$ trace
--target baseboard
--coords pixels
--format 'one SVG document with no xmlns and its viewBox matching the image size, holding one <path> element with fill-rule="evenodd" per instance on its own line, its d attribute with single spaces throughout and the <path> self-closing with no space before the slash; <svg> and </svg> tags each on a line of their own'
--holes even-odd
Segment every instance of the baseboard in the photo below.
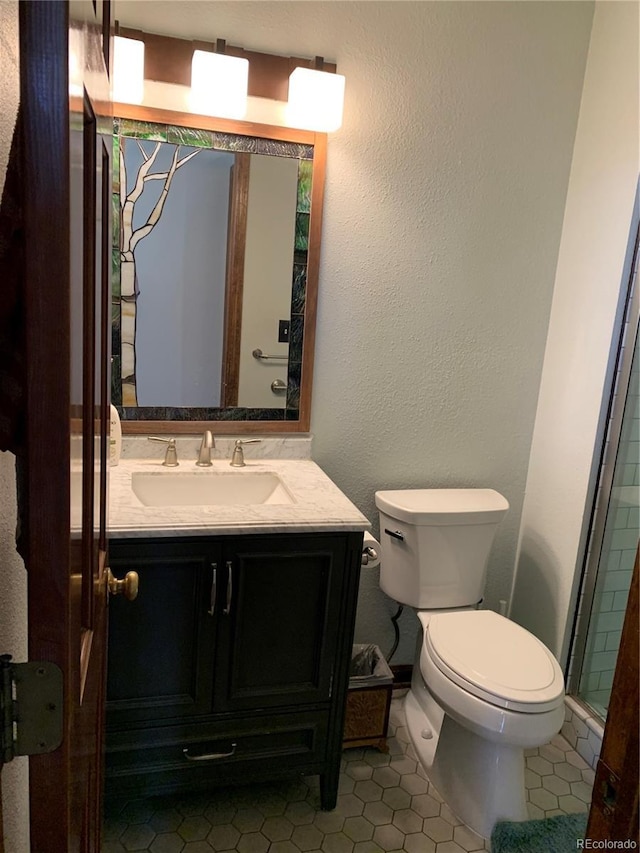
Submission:
<svg viewBox="0 0 640 853">
<path fill-rule="evenodd" d="M 413 667 L 411 664 L 400 664 L 398 665 L 391 665 L 391 669 L 393 674 L 393 690 L 406 689 L 410 687 Z"/>
</svg>

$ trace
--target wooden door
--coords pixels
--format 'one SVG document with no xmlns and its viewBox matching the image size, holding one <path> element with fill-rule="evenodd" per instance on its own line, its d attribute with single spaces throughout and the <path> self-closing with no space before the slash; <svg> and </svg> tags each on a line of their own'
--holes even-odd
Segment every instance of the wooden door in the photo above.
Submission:
<svg viewBox="0 0 640 853">
<path fill-rule="evenodd" d="M 107 579 L 106 561 L 109 353 L 107 331 L 110 295 L 110 140 L 111 126 L 108 76 L 111 22 L 110 2 L 95 0 L 75 4 L 54 0 L 20 4 L 21 100 L 24 150 L 23 167 L 25 237 L 26 393 L 27 446 L 19 478 L 19 502 L 28 580 L 29 659 L 56 662 L 64 676 L 64 735 L 58 750 L 30 758 L 30 803 L 31 843 L 34 853 L 91 852 L 100 850 Z"/>
</svg>

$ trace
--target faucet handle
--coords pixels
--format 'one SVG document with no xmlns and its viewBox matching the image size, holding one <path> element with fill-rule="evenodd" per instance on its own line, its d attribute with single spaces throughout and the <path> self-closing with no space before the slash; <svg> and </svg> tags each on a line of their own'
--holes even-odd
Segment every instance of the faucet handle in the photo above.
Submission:
<svg viewBox="0 0 640 853">
<path fill-rule="evenodd" d="M 241 440 L 236 440 L 230 465 L 234 467 L 244 467 L 245 465 L 243 449 L 244 444 L 260 443 L 262 439 L 257 439 Z"/>
<path fill-rule="evenodd" d="M 162 464 L 167 467 L 175 467 L 179 465 L 177 454 L 176 443 L 175 438 L 170 438 L 170 439 L 152 436 L 148 436 L 148 440 L 167 443 L 167 447 L 164 460 Z"/>
</svg>

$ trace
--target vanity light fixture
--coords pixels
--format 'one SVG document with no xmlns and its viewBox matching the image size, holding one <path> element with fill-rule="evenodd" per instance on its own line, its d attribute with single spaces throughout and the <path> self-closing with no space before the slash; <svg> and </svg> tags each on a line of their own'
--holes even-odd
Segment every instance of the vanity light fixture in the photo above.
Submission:
<svg viewBox="0 0 640 853">
<path fill-rule="evenodd" d="M 342 125 L 345 79 L 344 75 L 301 67 L 296 67 L 289 77 L 289 90 L 287 106 L 287 123 L 293 126 L 315 131 L 328 132 L 337 130 Z"/>
<path fill-rule="evenodd" d="M 144 94 L 144 54 L 145 46 L 143 41 L 119 36 L 115 36 L 114 41 L 113 101 L 136 104 L 142 103 Z"/>
<path fill-rule="evenodd" d="M 191 86 L 191 109 L 195 112 L 225 118 L 241 119 L 245 116 L 247 107 L 248 72 L 249 64 L 247 59 L 227 55 L 223 52 L 212 52 L 197 50 L 193 51 Z"/>
<path fill-rule="evenodd" d="M 83 90 L 83 68 L 84 58 L 81 31 L 75 28 L 69 30 L 69 94 L 74 97 L 82 96 Z"/>
</svg>

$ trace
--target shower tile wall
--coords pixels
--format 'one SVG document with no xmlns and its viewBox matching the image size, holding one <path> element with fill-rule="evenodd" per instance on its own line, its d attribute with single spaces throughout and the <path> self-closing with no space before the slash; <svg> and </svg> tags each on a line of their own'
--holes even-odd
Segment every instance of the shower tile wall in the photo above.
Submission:
<svg viewBox="0 0 640 853">
<path fill-rule="evenodd" d="M 580 696 L 604 718 L 608 705 L 638 542 L 640 523 L 640 380 L 638 364 L 638 352 L 636 344 L 622 427 L 599 567 L 585 656 L 580 683 Z"/>
</svg>

